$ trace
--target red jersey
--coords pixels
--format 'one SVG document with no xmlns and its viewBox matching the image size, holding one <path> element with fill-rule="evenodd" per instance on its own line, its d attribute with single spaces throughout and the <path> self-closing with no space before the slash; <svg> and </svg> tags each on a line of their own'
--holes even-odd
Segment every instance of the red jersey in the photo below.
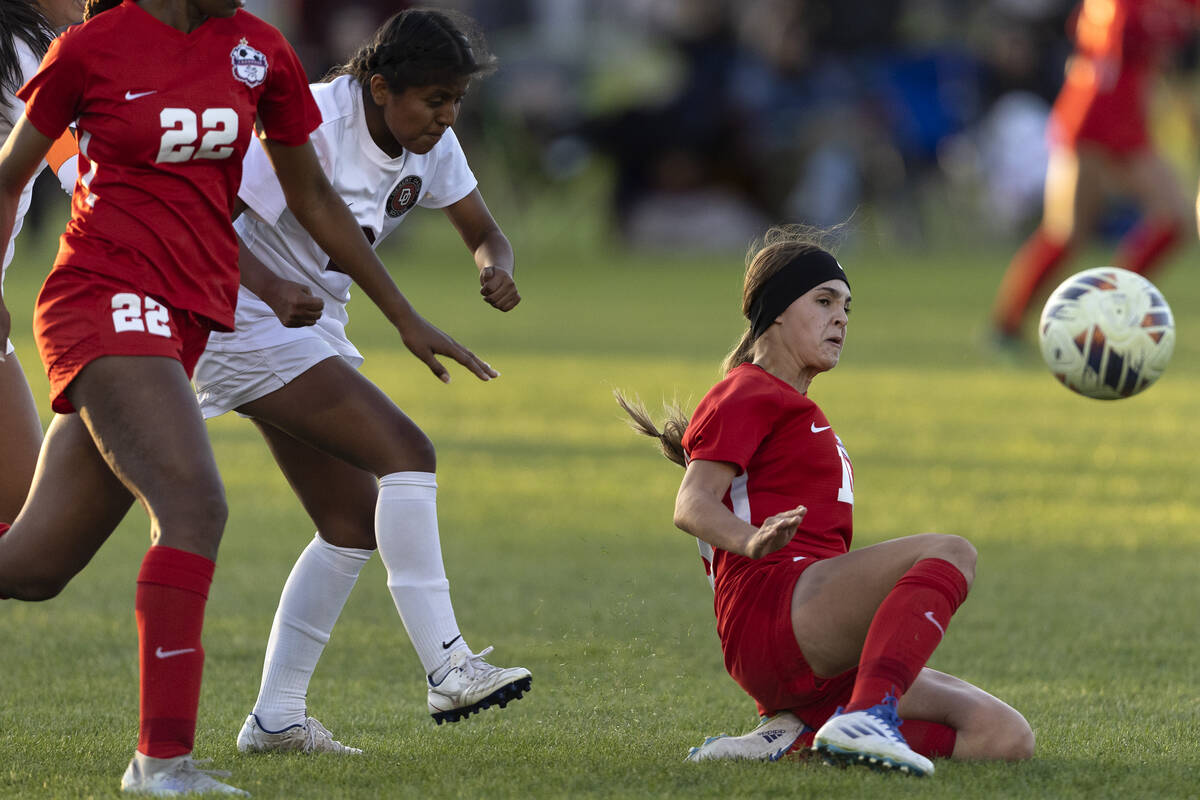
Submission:
<svg viewBox="0 0 1200 800">
<path fill-rule="evenodd" d="M 755 560 L 701 543 L 701 551 L 715 591 L 718 620 L 723 619 L 724 603 L 736 595 L 735 585 L 742 573 L 808 557 L 825 558 L 847 553 L 852 540 L 853 469 L 845 449 L 818 405 L 793 387 L 753 364 L 744 364 L 730 371 L 700 402 L 684 434 L 683 445 L 689 459 L 732 463 L 739 471 L 723 501 L 737 517 L 757 527 L 768 517 L 804 505 L 808 511 L 797 533 L 785 547 L 761 559 Z"/>
<path fill-rule="evenodd" d="M 236 240 L 230 217 L 240 183 L 242 160 L 258 117 L 268 138 L 289 145 L 302 145 L 321 120 L 299 60 L 278 30 L 242 10 L 227 18 L 210 17 L 188 34 L 158 20 L 130 0 L 122 4 L 70 29 L 53 41 L 38 73 L 17 93 L 26 103 L 26 117 L 43 134 L 54 139 L 74 121 L 81 155 L 71 215 L 55 262 L 122 279 L 176 308 L 191 311 L 210 320 L 217 329 L 231 330 L 239 278 Z"/>
<path fill-rule="evenodd" d="M 1075 11 L 1073 30 L 1076 51 L 1069 63 L 1063 88 L 1056 100 L 1051 119 L 1051 138 L 1061 144 L 1073 147 L 1078 140 L 1095 142 L 1121 154 L 1147 148 L 1149 141 L 1146 124 L 1149 83 L 1159 66 L 1193 34 L 1198 20 L 1196 0 L 1084 0 Z"/>
</svg>

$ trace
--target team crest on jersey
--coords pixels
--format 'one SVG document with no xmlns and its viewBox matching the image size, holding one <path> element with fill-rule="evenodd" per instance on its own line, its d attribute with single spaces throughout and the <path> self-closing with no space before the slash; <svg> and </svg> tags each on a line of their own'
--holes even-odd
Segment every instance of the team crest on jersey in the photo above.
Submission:
<svg viewBox="0 0 1200 800">
<path fill-rule="evenodd" d="M 419 176 L 407 176 L 400 181 L 390 194 L 386 206 L 386 212 L 389 217 L 400 217 L 413 207 L 419 199 L 422 182 Z"/>
<path fill-rule="evenodd" d="M 234 78 L 252 88 L 264 83 L 268 68 L 268 63 L 265 55 L 261 52 L 249 45 L 246 39 L 242 38 L 239 43 L 230 53 Z"/>
</svg>

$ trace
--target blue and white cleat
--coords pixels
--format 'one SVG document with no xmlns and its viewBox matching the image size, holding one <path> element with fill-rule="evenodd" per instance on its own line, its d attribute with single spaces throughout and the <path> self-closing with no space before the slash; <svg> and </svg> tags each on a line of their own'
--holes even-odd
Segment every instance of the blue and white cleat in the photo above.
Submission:
<svg viewBox="0 0 1200 800">
<path fill-rule="evenodd" d="M 913 751 L 899 731 L 902 721 L 896 713 L 896 698 L 888 697 L 883 703 L 864 710 L 835 714 L 816 733 L 813 748 L 828 763 L 840 766 L 861 765 L 880 771 L 897 771 L 919 777 L 933 775 L 934 765 L 929 759 Z"/>
<path fill-rule="evenodd" d="M 787 754 L 802 735 L 811 730 L 791 712 L 781 712 L 772 716 L 762 717 L 758 726 L 751 731 L 740 736 L 733 736 L 724 734 L 707 738 L 701 745 L 690 749 L 685 761 L 696 762 L 707 760 L 734 759 L 775 761 Z"/>
</svg>

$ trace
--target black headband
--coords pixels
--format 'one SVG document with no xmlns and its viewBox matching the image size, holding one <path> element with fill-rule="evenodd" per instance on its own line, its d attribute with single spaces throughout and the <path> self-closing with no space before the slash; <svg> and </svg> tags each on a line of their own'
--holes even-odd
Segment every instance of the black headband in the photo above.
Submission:
<svg viewBox="0 0 1200 800">
<path fill-rule="evenodd" d="M 826 251 L 814 248 L 800 253 L 764 283 L 752 303 L 748 317 L 751 323 L 752 339 L 756 340 L 765 332 L 779 315 L 798 298 L 820 284 L 833 279 L 841 280 L 849 286 L 848 280 L 838 261 Z"/>
</svg>

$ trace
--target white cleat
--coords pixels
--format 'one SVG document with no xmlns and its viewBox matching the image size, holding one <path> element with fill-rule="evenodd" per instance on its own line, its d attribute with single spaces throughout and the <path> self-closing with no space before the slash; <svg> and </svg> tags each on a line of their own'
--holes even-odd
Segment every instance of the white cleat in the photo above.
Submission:
<svg viewBox="0 0 1200 800">
<path fill-rule="evenodd" d="M 895 711 L 896 699 L 889 697 L 885 702 L 864 710 L 835 714 L 816 733 L 813 748 L 829 763 L 842 766 L 861 765 L 880 771 L 896 771 L 920 777 L 934 774 L 933 762 L 912 750 L 898 730 L 902 723 Z"/>
<path fill-rule="evenodd" d="M 494 649 L 489 646 L 476 655 L 466 648 L 461 648 L 450 657 L 448 672 L 435 684 L 432 678 L 428 678 L 428 710 L 439 725 L 444 721 L 455 722 L 472 714 L 495 705 L 504 708 L 508 702 L 521 698 L 524 692 L 530 691 L 532 679 L 530 672 L 524 668 L 499 668 L 489 664 L 483 658 Z"/>
<path fill-rule="evenodd" d="M 215 777 L 228 777 L 229 773 L 224 771 L 201 769 L 197 766 L 198 762 L 188 755 L 165 759 L 152 758 L 136 752 L 122 778 L 121 788 L 123 792 L 160 796 L 171 796 L 207 793 L 218 793 L 249 797 L 249 793 L 218 781 Z"/>
<path fill-rule="evenodd" d="M 722 735 L 707 738 L 701 746 L 691 748 L 686 758 L 690 763 L 706 760 L 731 759 L 776 761 L 788 753 L 803 733 L 811 730 L 800 719 L 790 712 L 781 712 L 775 715 L 761 718 L 759 725 L 751 731 L 740 736 Z"/>
<path fill-rule="evenodd" d="M 244 753 L 251 753 L 293 751 L 305 753 L 334 753 L 344 755 L 358 755 L 362 753 L 361 749 L 347 746 L 333 739 L 332 735 L 319 721 L 312 717 L 307 717 L 303 723 L 290 726 L 278 732 L 271 732 L 261 726 L 256 715 L 252 713 L 248 716 L 237 737 L 237 749 Z"/>
</svg>

